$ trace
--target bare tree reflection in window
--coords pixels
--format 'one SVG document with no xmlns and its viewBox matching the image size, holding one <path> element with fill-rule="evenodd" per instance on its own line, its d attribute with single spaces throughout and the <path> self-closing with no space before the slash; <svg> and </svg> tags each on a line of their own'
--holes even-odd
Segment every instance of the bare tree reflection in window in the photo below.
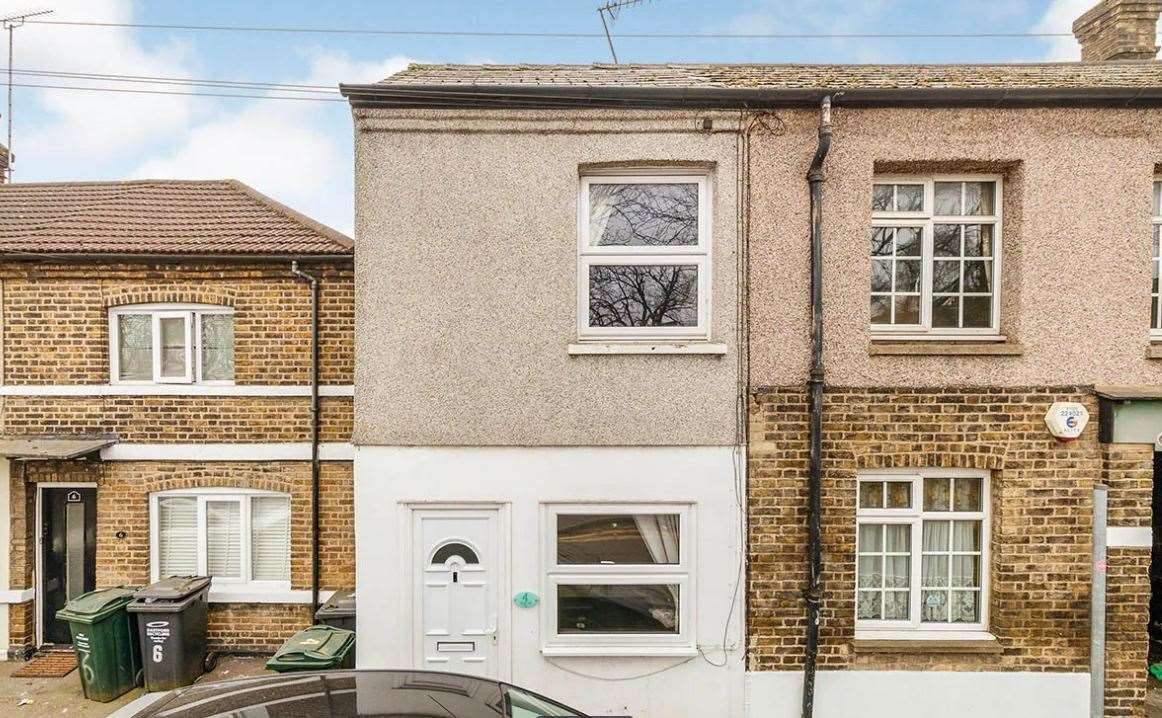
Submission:
<svg viewBox="0 0 1162 718">
<path fill-rule="evenodd" d="M 661 184 L 639 183 L 615 184 L 594 183 L 590 185 L 590 233 L 589 242 L 591 246 L 693 246 L 698 244 L 698 185 L 694 183 L 673 183 Z"/>
<path fill-rule="evenodd" d="M 590 265 L 589 270 L 589 324 L 593 327 L 692 327 L 698 324 L 698 269 L 696 265 Z"/>
</svg>

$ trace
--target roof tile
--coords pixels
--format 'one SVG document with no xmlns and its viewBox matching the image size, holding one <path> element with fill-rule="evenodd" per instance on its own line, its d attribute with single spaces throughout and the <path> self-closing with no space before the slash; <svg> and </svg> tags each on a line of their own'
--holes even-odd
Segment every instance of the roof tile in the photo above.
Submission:
<svg viewBox="0 0 1162 718">
<path fill-rule="evenodd" d="M 388 86 L 428 85 L 477 86 L 551 85 L 556 86 L 701 87 L 766 89 L 859 89 L 960 88 L 1097 88 L 1162 86 L 1162 63 L 1154 61 L 1007 64 L 877 65 L 765 64 L 645 64 L 541 65 L 521 64 L 497 65 L 413 64 L 379 83 Z"/>
<path fill-rule="evenodd" d="M 234 180 L 141 180 L 106 182 L 19 183 L 0 185 L 0 253 L 186 254 L 293 255 L 351 254 L 353 245 L 348 237 L 315 221 Z"/>
</svg>

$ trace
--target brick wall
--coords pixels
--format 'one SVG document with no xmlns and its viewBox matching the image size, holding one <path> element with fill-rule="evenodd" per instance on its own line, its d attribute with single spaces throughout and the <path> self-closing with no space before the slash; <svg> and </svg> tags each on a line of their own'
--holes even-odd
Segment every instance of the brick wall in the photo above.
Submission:
<svg viewBox="0 0 1162 718">
<path fill-rule="evenodd" d="M 310 462 L 127 462 L 67 461 L 61 462 L 27 462 L 25 471 L 12 471 L 13 492 L 29 498 L 18 504 L 27 508 L 13 522 L 29 529 L 13 534 L 12 561 L 22 578 L 11 581 L 21 588 L 32 584 L 32 558 L 36 547 L 32 533 L 35 487 L 37 482 L 95 482 L 97 486 L 97 586 L 140 585 L 150 581 L 150 542 L 149 495 L 155 491 L 209 487 L 228 487 L 279 491 L 291 495 L 291 588 L 309 589 L 311 584 L 310 487 Z M 353 474 L 351 462 L 323 462 L 320 489 L 320 585 L 325 590 L 354 586 Z M 302 628 L 306 607 L 267 604 L 245 607 L 215 608 L 215 645 L 243 645 L 255 649 L 271 645 L 261 641 Z M 227 618 L 247 610 L 255 615 L 233 627 L 238 635 L 231 640 Z M 20 634 L 31 643 L 31 631 Z M 294 622 L 274 625 L 293 616 Z M 20 621 L 20 616 L 10 619 L 10 624 Z M 21 645 L 15 637 L 10 639 L 14 645 Z"/>
<path fill-rule="evenodd" d="M 6 384 L 99 384 L 109 382 L 107 309 L 129 303 L 194 302 L 232 306 L 235 310 L 235 344 L 236 382 L 240 384 L 305 384 L 309 379 L 310 341 L 310 298 L 308 285 L 290 275 L 289 266 L 229 265 L 32 265 L 0 263 L 0 275 L 4 288 L 5 379 Z M 322 277 L 320 300 L 320 345 L 323 383 L 347 384 L 353 381 L 354 286 L 350 267 L 317 268 Z"/>
<path fill-rule="evenodd" d="M 18 435 L 51 434 L 116 434 L 121 441 L 133 443 L 216 443 L 305 442 L 310 440 L 310 397 L 135 396 L 77 397 L 37 396 L 8 396 L 0 404 L 0 432 Z M 349 442 L 352 434 L 353 402 L 352 397 L 321 397 L 321 439 L 327 442 Z"/>
<path fill-rule="evenodd" d="M 310 613 L 310 607 L 305 605 L 239 604 L 211 604 L 208 619 L 208 639 L 211 647 L 218 651 L 247 653 L 251 652 L 268 653 L 277 649 L 288 637 L 314 623 Z"/>
<path fill-rule="evenodd" d="M 1096 439 L 1097 402 L 1084 387 L 886 389 L 829 387 L 824 397 L 823 526 L 824 595 L 819 656 L 820 668 L 1063 671 L 1088 670 L 1092 486 L 1099 477 L 1111 483 L 1111 513 L 1119 520 L 1139 522 L 1149 515 L 1149 486 L 1145 482 L 1145 451 L 1140 447 L 1102 447 Z M 863 469 L 929 467 L 985 468 L 991 472 L 992 504 L 990 628 L 1004 651 L 998 655 L 855 653 L 854 631 L 856 475 Z M 803 655 L 806 522 L 808 427 L 805 392 L 798 387 L 758 389 L 751 400 L 750 475 L 749 669 L 754 670 L 800 669 Z M 1112 559 L 1110 649 L 1111 712 L 1141 700 L 1146 642 L 1145 623 L 1148 550 Z M 1094 423 L 1078 441 L 1060 445 L 1048 435 L 1042 416 L 1054 400 L 1078 400 L 1088 405 Z"/>
</svg>

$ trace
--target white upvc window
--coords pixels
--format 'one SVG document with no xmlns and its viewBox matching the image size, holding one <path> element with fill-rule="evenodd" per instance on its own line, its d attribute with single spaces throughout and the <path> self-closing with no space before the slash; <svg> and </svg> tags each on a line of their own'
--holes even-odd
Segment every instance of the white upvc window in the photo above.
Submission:
<svg viewBox="0 0 1162 718">
<path fill-rule="evenodd" d="M 1162 241 L 1162 177 L 1158 177 L 1153 184 L 1152 211 L 1152 261 L 1151 315 L 1150 334 L 1152 339 L 1162 340 L 1162 309 L 1159 288 L 1160 262 L 1160 241 Z"/>
<path fill-rule="evenodd" d="M 860 474 L 857 484 L 857 528 L 855 608 L 857 634 L 903 638 L 948 637 L 967 638 L 985 635 L 988 625 L 989 542 L 989 478 L 987 472 L 953 468 Z"/>
<path fill-rule="evenodd" d="M 709 176 L 656 169 L 637 173 L 587 175 L 581 178 L 580 197 L 577 313 L 579 339 L 600 341 L 706 341 L 710 335 L 711 223 Z"/>
<path fill-rule="evenodd" d="M 687 504 L 633 504 L 557 504 L 544 506 L 545 563 L 542 650 L 546 655 L 606 655 L 610 656 L 689 655 L 696 653 L 693 596 L 694 531 L 691 507 Z"/>
<path fill-rule="evenodd" d="M 210 305 L 151 304 L 115 307 L 109 311 L 110 381 L 115 384 L 191 383 L 213 385 L 229 385 L 234 383 L 234 313 L 232 308 Z"/>
<path fill-rule="evenodd" d="M 870 332 L 877 338 L 999 338 L 999 327 L 1002 248 L 1002 177 L 993 175 L 956 175 L 919 177 L 876 176 L 872 190 L 872 222 L 870 248 Z"/>
<path fill-rule="evenodd" d="M 171 576 L 199 575 L 212 577 L 214 586 L 288 592 L 290 588 L 290 496 L 270 491 L 205 488 L 159 492 L 150 495 L 151 581 Z"/>
</svg>

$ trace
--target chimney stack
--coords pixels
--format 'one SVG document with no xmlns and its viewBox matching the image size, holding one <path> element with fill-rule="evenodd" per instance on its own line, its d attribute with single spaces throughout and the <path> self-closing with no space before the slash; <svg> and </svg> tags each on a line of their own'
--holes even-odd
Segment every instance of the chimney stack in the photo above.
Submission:
<svg viewBox="0 0 1162 718">
<path fill-rule="evenodd" d="M 10 160 L 10 155 L 8 149 L 2 144 L 0 144 L 0 183 L 8 182 L 8 172 Z"/>
<path fill-rule="evenodd" d="M 1097 62 L 1116 60 L 1154 60 L 1160 50 L 1156 40 L 1158 19 L 1162 8 L 1162 2 L 1153 0 L 1102 0 L 1073 23 L 1072 30 L 1081 47 L 1083 61 Z"/>
</svg>

